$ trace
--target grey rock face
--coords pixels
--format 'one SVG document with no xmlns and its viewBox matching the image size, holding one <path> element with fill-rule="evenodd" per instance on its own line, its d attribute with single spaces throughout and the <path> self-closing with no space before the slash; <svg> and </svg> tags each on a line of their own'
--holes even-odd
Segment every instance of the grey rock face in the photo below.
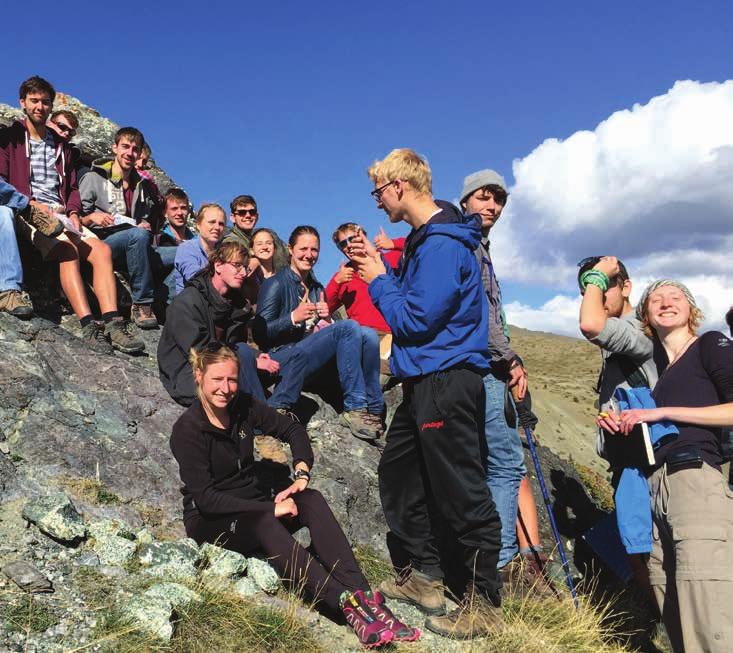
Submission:
<svg viewBox="0 0 733 653">
<path fill-rule="evenodd" d="M 19 560 L 8 563 L 3 566 L 2 570 L 4 574 L 23 590 L 32 593 L 40 593 L 53 592 L 53 586 L 50 580 L 34 566 L 24 561 Z"/>
<path fill-rule="evenodd" d="M 23 323 L 2 312 L 0 316 L 0 415 L 0 430 L 6 435 L 12 458 L 17 460 L 12 481 L 3 493 L 3 500 L 48 492 L 61 477 L 84 480 L 99 478 L 103 487 L 125 505 L 120 506 L 139 515 L 156 514 L 171 534 L 182 534 L 178 469 L 168 446 L 171 427 L 183 410 L 168 397 L 153 368 L 154 362 L 117 356 L 99 356 L 88 350 L 82 342 L 60 327 L 39 318 Z M 130 434 L 126 426 L 131 417 L 137 420 L 137 433 Z"/>
<path fill-rule="evenodd" d="M 56 493 L 36 498 L 28 502 L 22 512 L 24 518 L 36 524 L 42 532 L 56 539 L 66 542 L 73 542 L 84 538 L 86 534 L 86 528 L 81 517 L 68 497 L 62 493 Z"/>
<path fill-rule="evenodd" d="M 280 586 L 280 581 L 277 572 L 265 561 L 255 558 L 248 558 L 247 563 L 248 577 L 252 580 L 257 587 L 269 594 L 273 594 L 277 592 Z"/>
</svg>

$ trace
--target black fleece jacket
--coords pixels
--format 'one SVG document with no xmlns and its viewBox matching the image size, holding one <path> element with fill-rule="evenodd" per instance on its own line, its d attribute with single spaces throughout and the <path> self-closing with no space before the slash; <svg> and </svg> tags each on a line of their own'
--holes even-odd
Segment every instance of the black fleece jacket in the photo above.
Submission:
<svg viewBox="0 0 733 653">
<path fill-rule="evenodd" d="M 175 297 L 167 311 L 166 322 L 159 341 L 157 353 L 160 380 L 172 398 L 183 406 L 190 406 L 195 396 L 195 387 L 191 368 L 188 360 L 191 347 L 200 350 L 212 341 L 218 340 L 232 347 L 238 343 L 246 341 L 246 325 L 252 311 L 248 302 L 240 299 L 240 306 L 220 295 L 213 286 L 208 271 L 204 269 L 192 278 L 181 293 Z"/>
<path fill-rule="evenodd" d="M 254 470 L 253 443 L 254 429 L 270 434 L 289 444 L 292 451 L 294 464 L 301 461 L 312 467 L 313 453 L 304 427 L 248 395 L 242 392 L 229 404 L 230 426 L 226 431 L 211 424 L 199 400 L 195 401 L 174 424 L 170 441 L 171 450 L 178 463 L 183 487 L 184 521 L 197 513 L 205 518 L 246 513 L 253 517 L 274 511 L 273 502 L 263 495 L 258 486 Z"/>
</svg>

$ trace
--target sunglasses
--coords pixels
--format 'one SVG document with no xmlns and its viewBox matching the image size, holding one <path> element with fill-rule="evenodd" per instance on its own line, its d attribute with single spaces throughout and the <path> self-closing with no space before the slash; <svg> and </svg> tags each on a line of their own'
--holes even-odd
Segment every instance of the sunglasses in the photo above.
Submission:
<svg viewBox="0 0 733 653">
<path fill-rule="evenodd" d="M 55 123 L 59 130 L 69 135 L 70 138 L 76 135 L 76 130 L 70 126 L 59 122 Z"/>
<path fill-rule="evenodd" d="M 256 216 L 258 215 L 257 210 L 258 209 L 238 209 L 233 211 L 234 214 L 240 217 L 244 217 L 249 215 Z"/>
<path fill-rule="evenodd" d="M 342 240 L 338 241 L 337 245 L 340 250 L 344 250 L 356 237 L 356 234 L 349 236 Z"/>
<path fill-rule="evenodd" d="M 377 201 L 381 201 L 381 197 L 383 193 L 386 189 L 398 180 L 393 180 L 375 189 L 370 192 L 371 196 Z"/>
</svg>

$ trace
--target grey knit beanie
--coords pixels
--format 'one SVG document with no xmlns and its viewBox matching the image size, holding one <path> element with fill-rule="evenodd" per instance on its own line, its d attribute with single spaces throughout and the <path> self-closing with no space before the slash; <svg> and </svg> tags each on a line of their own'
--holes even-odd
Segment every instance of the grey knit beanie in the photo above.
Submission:
<svg viewBox="0 0 733 653">
<path fill-rule="evenodd" d="M 499 187 L 508 194 L 506 183 L 503 177 L 495 171 L 490 169 L 484 169 L 469 175 L 464 179 L 463 188 L 460 197 L 460 202 L 462 202 L 470 195 L 477 190 L 486 186 L 494 185 Z"/>
<path fill-rule="evenodd" d="M 636 308 L 636 315 L 639 320 L 642 320 L 644 306 L 650 294 L 659 288 L 665 286 L 674 286 L 683 292 L 690 305 L 691 309 L 699 309 L 695 299 L 689 289 L 685 285 L 678 281 L 670 279 L 661 279 L 651 283 L 644 291 Z"/>
</svg>

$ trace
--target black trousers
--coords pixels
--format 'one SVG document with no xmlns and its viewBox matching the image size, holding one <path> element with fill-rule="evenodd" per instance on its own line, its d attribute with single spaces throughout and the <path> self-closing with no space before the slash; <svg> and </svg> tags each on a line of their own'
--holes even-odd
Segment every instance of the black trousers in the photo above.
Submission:
<svg viewBox="0 0 733 653">
<path fill-rule="evenodd" d="M 277 519 L 273 511 L 256 518 L 250 515 L 233 515 L 211 519 L 198 515 L 186 521 L 187 534 L 200 544 L 207 541 L 246 555 L 261 549 L 279 575 L 297 588 L 302 583 L 310 597 L 320 600 L 333 611 L 339 611 L 339 597 L 343 591 L 369 590 L 369 586 L 361 571 L 350 546 L 341 528 L 322 495 L 313 489 L 291 495 L 298 508 L 298 517 L 290 519 Z M 310 529 L 312 554 L 297 543 L 291 534 L 305 525 Z M 232 522 L 236 522 L 232 532 Z"/>
<path fill-rule="evenodd" d="M 403 383 L 403 401 L 397 409 L 387 435 L 386 445 L 379 466 L 379 482 L 381 501 L 389 529 L 388 542 L 395 566 L 401 566 L 407 562 L 420 571 L 434 578 L 443 578 L 438 545 L 438 534 L 447 530 L 454 537 L 462 559 L 466 580 L 498 606 L 500 583 L 497 573 L 501 529 L 500 520 L 486 482 L 484 420 L 484 388 L 481 375 L 469 369 L 456 368 L 427 375 L 416 381 Z"/>
</svg>

